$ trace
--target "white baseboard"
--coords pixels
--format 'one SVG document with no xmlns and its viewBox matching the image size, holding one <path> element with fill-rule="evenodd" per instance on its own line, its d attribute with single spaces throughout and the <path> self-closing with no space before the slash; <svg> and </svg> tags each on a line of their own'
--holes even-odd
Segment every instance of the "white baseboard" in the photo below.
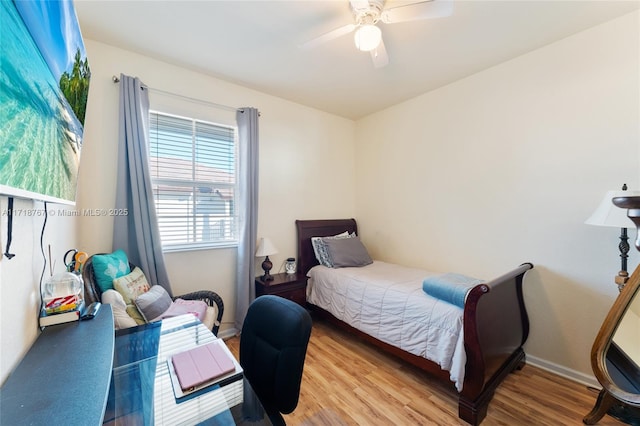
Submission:
<svg viewBox="0 0 640 426">
<path fill-rule="evenodd" d="M 578 383 L 583 384 L 586 386 L 601 389 L 601 386 L 594 376 L 590 375 L 556 364 L 552 362 L 529 355 L 526 355 L 526 359 L 527 363 L 534 366 L 558 375 Z"/>
<path fill-rule="evenodd" d="M 239 331 L 234 327 L 219 331 L 217 338 L 218 337 L 224 340 L 235 336 L 238 335 Z"/>
</svg>

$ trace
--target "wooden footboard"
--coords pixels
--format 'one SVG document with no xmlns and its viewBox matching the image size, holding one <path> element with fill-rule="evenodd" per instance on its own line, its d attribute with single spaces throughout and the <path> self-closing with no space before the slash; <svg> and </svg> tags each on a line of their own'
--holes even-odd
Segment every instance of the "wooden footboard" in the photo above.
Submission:
<svg viewBox="0 0 640 426">
<path fill-rule="evenodd" d="M 522 347 L 529 335 L 529 323 L 524 301 L 522 287 L 524 274 L 534 266 L 530 263 L 525 263 L 514 270 L 485 284 L 481 284 L 473 288 L 467 297 L 464 310 L 464 334 L 467 359 L 464 384 L 459 401 L 459 417 L 471 424 L 479 424 L 486 415 L 488 405 L 497 387 L 506 376 L 516 368 L 521 368 L 525 362 L 525 354 Z"/>
<path fill-rule="evenodd" d="M 529 323 L 523 297 L 522 287 L 524 274 L 534 266 L 530 263 L 526 263 L 513 270 L 489 282 L 475 286 L 470 292 L 465 303 L 464 314 L 464 327 L 465 347 L 467 358 L 463 390 L 459 395 L 459 417 L 469 423 L 475 425 L 479 424 L 486 415 L 488 405 L 492 398 L 497 387 L 508 374 L 525 363 L 525 355 L 522 347 L 528 337 Z M 318 264 L 311 245 L 311 237 L 335 235 L 345 231 L 357 232 L 357 226 L 354 219 L 341 219 L 339 220 L 299 220 L 295 222 L 298 232 L 298 270 L 306 273 L 314 266 Z M 319 313 L 334 323 L 427 372 L 437 377 L 454 388 L 449 378 L 449 373 L 443 370 L 435 363 L 378 340 L 337 319 L 321 308 L 313 307 Z"/>
</svg>

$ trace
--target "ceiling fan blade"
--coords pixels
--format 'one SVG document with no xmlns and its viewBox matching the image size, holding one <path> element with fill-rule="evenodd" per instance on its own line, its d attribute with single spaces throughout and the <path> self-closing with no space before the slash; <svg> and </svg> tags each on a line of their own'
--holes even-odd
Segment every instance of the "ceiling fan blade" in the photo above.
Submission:
<svg viewBox="0 0 640 426">
<path fill-rule="evenodd" d="M 396 23 L 417 20 L 438 18 L 450 16 L 453 12 L 453 0 L 431 0 L 400 6 L 385 10 L 381 14 L 381 20 L 385 23 Z"/>
<path fill-rule="evenodd" d="M 347 34 L 351 32 L 356 28 L 356 24 L 349 24 L 331 31 L 309 41 L 299 46 L 302 49 L 310 49 L 327 42 L 340 37 Z"/>
<path fill-rule="evenodd" d="M 380 43 L 376 49 L 370 51 L 371 57 L 375 68 L 381 68 L 385 66 L 389 63 L 389 59 L 383 42 L 381 39 Z"/>
</svg>

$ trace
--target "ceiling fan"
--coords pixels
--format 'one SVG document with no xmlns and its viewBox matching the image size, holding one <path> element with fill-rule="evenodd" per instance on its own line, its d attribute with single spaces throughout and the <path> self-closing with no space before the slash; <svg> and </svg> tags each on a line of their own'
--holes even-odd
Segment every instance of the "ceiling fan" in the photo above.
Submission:
<svg viewBox="0 0 640 426">
<path fill-rule="evenodd" d="M 420 1 L 389 8 L 385 8 L 385 0 L 350 0 L 350 5 L 355 23 L 343 26 L 322 35 L 303 44 L 300 48 L 307 49 L 312 48 L 324 43 L 355 31 L 354 41 L 358 50 L 370 52 L 373 63 L 376 68 L 387 66 L 389 59 L 382 38 L 381 29 L 377 26 L 380 22 L 390 24 L 417 20 L 438 18 L 450 16 L 453 10 L 453 0 L 436 0 Z"/>
</svg>

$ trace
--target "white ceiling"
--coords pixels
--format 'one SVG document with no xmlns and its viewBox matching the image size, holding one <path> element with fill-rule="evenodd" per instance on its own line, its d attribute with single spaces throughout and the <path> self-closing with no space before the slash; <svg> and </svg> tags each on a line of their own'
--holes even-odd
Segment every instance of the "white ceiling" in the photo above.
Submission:
<svg viewBox="0 0 640 426">
<path fill-rule="evenodd" d="M 505 61 L 639 8 L 640 0 L 600 1 L 567 0 L 455 1 L 453 15 L 446 18 L 380 25 L 390 62 L 388 66 L 378 69 L 373 67 L 369 54 L 356 50 L 351 34 L 309 50 L 300 49 L 299 45 L 331 30 L 353 22 L 348 0 L 208 1 L 115 1 L 75 0 L 76 9 L 84 37 L 136 52 L 305 105 L 352 119 L 357 119 Z M 387 7 L 413 2 L 387 0 Z"/>
</svg>

